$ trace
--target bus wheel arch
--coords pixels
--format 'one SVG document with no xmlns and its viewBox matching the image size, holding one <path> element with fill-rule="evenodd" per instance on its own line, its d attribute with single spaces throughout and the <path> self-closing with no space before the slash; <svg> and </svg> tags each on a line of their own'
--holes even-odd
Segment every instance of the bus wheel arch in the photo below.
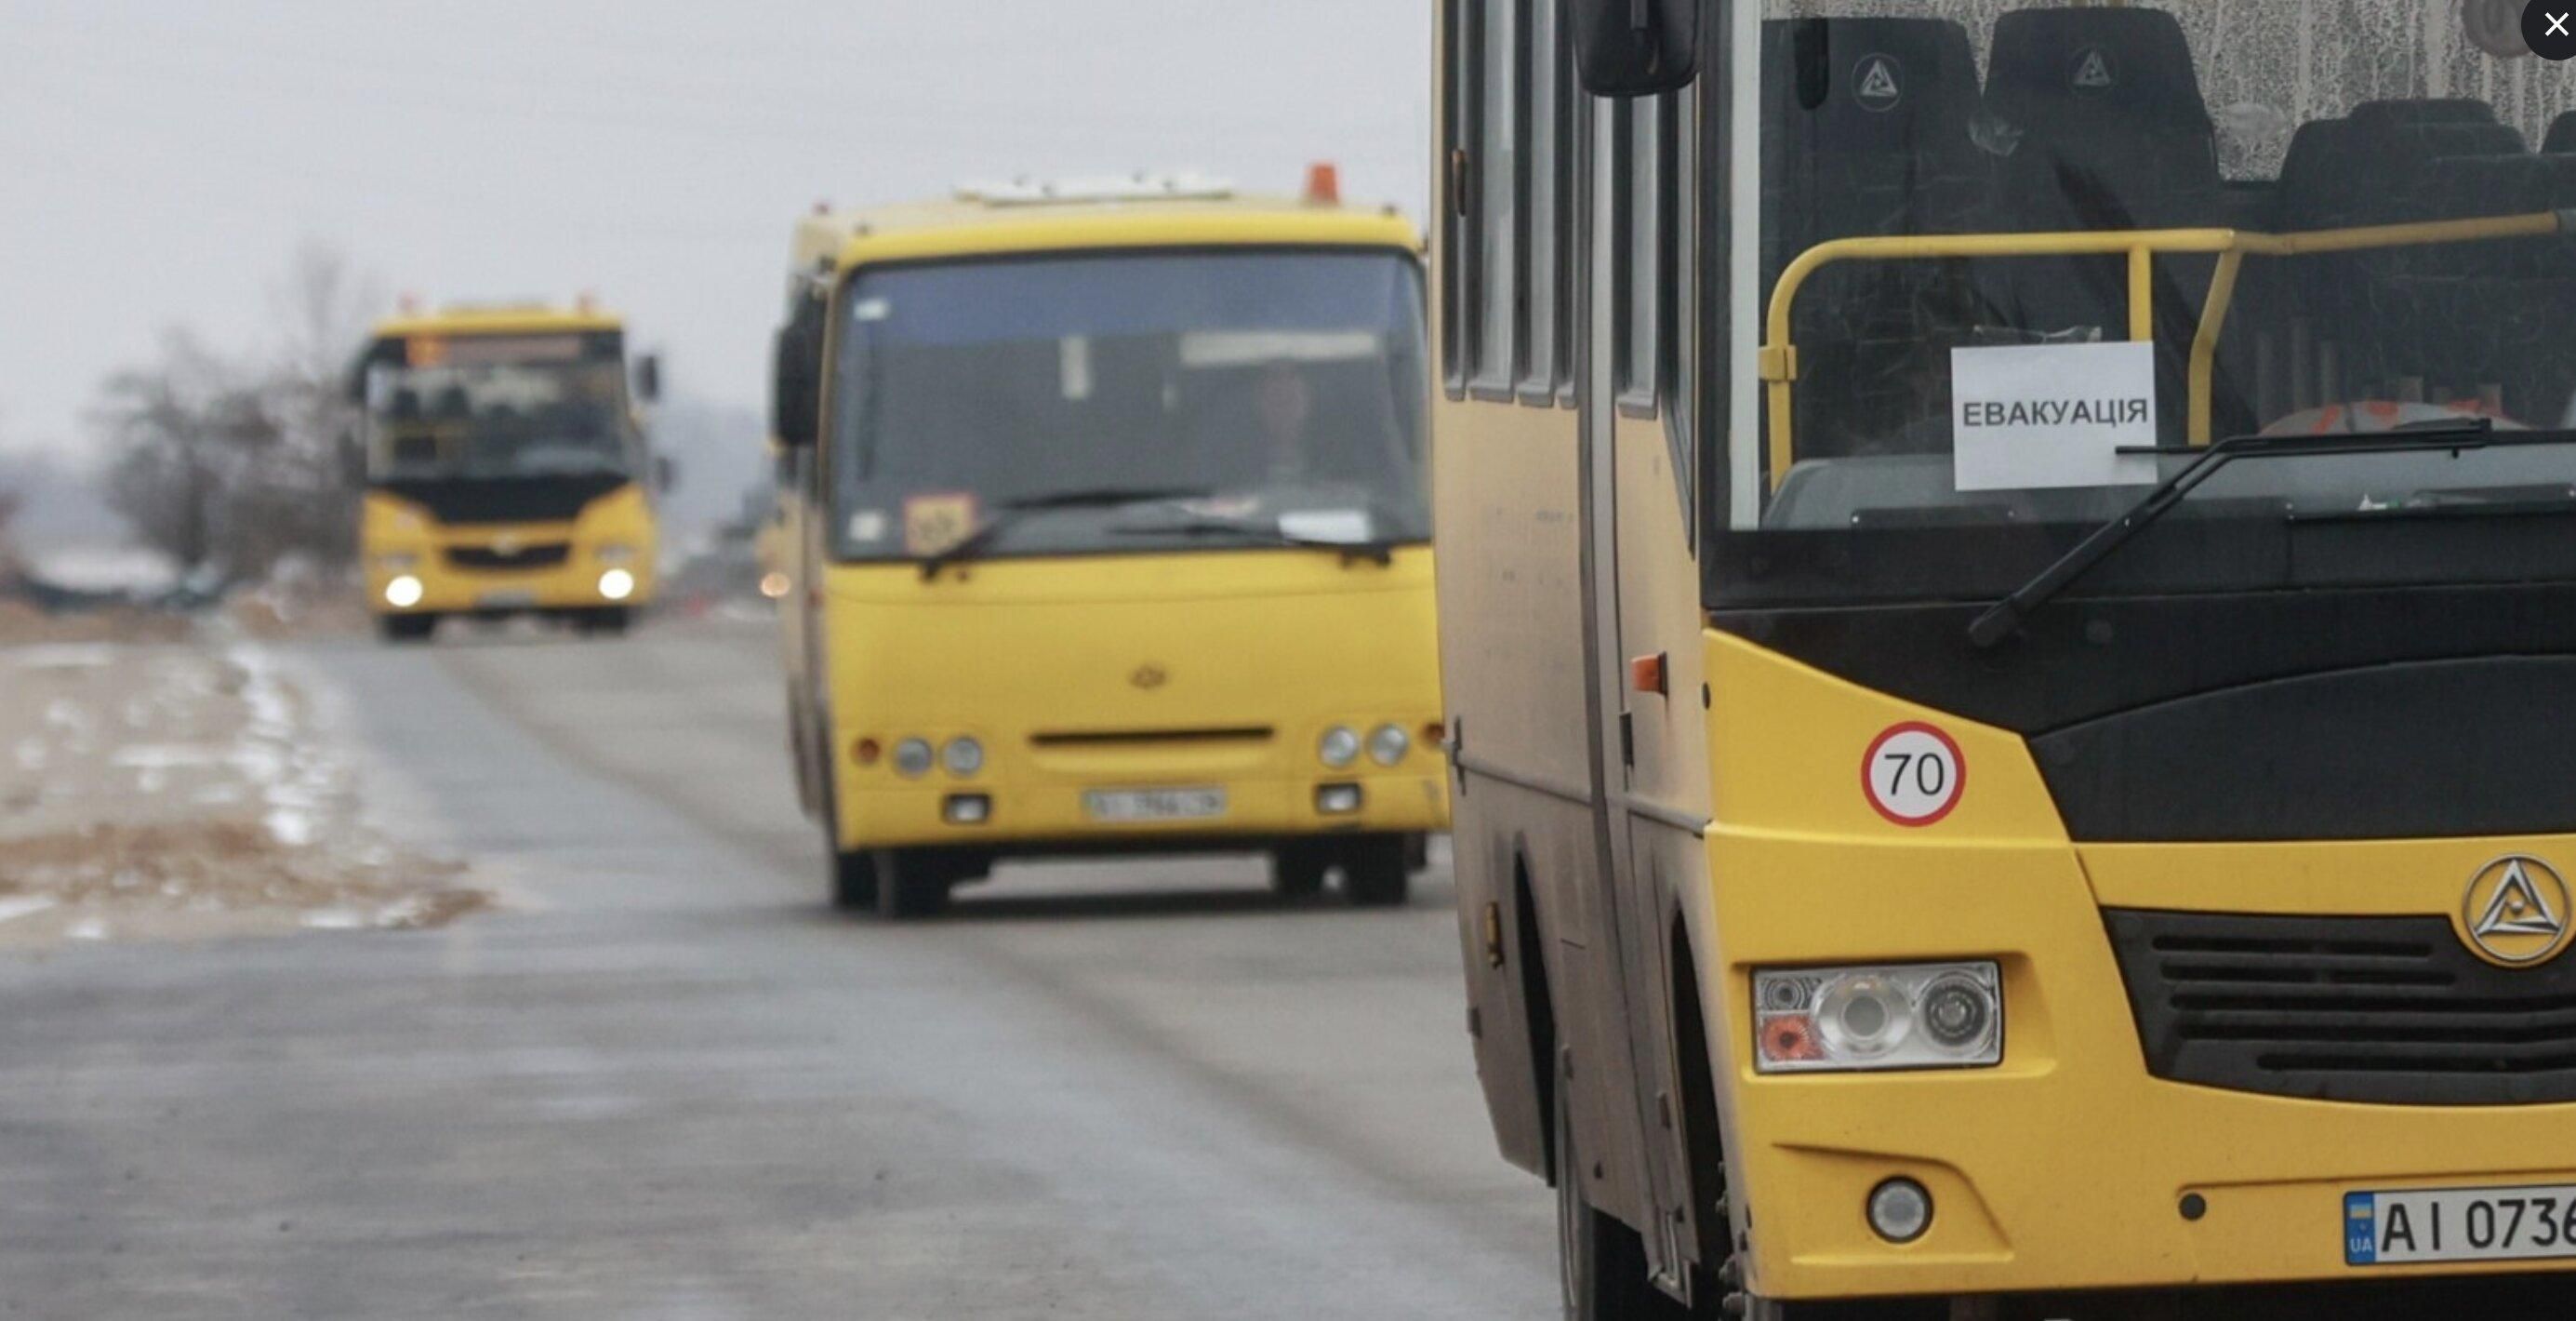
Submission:
<svg viewBox="0 0 2576 1321">
<path fill-rule="evenodd" d="M 1705 1005 L 1696 949 L 1685 915 L 1676 908 L 1671 917 L 1668 959 L 1675 1084 L 1689 1185 L 1691 1219 L 1698 1239 L 1700 1267 L 1705 1278 L 1716 1279 L 1734 1254 L 1726 1160 Z"/>
<path fill-rule="evenodd" d="M 1558 1138 L 1555 1108 L 1559 1083 L 1558 1036 L 1543 936 L 1525 836 L 1511 841 L 1512 872 L 1513 954 L 1518 963 L 1518 984 L 1522 1005 L 1522 1023 L 1527 1037 L 1533 1102 L 1541 1141 L 1541 1167 L 1553 1185 L 1555 1178 Z"/>
</svg>

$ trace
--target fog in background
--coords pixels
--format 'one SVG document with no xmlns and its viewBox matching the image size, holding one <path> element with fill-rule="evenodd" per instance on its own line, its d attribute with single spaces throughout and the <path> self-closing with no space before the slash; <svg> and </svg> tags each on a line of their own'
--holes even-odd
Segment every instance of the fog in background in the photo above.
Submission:
<svg viewBox="0 0 2576 1321">
<path fill-rule="evenodd" d="M 768 336 L 778 312 L 789 224 L 819 199 L 849 205 L 939 193 L 961 179 L 1195 167 L 1268 191 L 1293 189 L 1309 160 L 1337 160 L 1352 198 L 1393 201 L 1418 219 L 1427 193 L 1429 12 L 1410 0 L 1211 0 L 1026 0 L 712 4 L 699 0 L 222 0 L 0 0 L 0 463 L 0 479 L 38 467 L 29 536 L 114 535 L 115 521 L 76 509 L 59 475 L 91 464 L 98 443 L 84 416 L 102 376 L 149 356 L 163 328 L 181 324 L 228 352 L 271 351 L 278 279 L 305 240 L 334 247 L 385 290 L 437 302 L 597 296 L 631 317 L 637 345 L 664 351 L 667 381 L 692 413 L 682 451 L 684 514 L 730 510 L 757 472 Z M 750 454 L 726 451 L 728 427 L 751 428 Z"/>
</svg>

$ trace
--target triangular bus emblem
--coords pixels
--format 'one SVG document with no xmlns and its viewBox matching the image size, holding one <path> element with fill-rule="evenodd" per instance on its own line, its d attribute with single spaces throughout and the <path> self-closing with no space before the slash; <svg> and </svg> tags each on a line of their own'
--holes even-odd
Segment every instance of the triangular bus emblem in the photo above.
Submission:
<svg viewBox="0 0 2576 1321">
<path fill-rule="evenodd" d="M 1892 60 L 1885 55 L 1876 55 L 1864 61 L 1855 97 L 1869 108 L 1882 110 L 1892 108 L 1902 97 L 1902 88 Z"/>
<path fill-rule="evenodd" d="M 2472 929 L 2472 935 L 2481 938 L 2498 935 L 2527 936 L 2553 938 L 2563 933 L 2566 928 L 2562 916 L 2553 910 L 2539 888 L 2530 878 L 2521 859 L 2510 861 L 2482 916 Z"/>
<path fill-rule="evenodd" d="M 2108 90 L 2117 84 L 2109 56 L 2100 47 L 2089 47 L 2080 53 L 2073 81 L 2075 87 L 2087 90 Z"/>
</svg>

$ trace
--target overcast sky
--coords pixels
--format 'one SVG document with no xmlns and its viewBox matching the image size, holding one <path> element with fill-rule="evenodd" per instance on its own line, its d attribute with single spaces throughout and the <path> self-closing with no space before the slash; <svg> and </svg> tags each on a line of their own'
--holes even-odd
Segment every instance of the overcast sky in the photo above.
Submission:
<svg viewBox="0 0 2576 1321">
<path fill-rule="evenodd" d="M 272 287 L 304 237 L 335 244 L 388 289 L 437 301 L 597 295 L 628 314 L 680 389 L 724 402 L 758 405 L 793 216 L 822 198 L 849 205 L 943 192 L 959 179 L 1193 167 L 1274 191 L 1295 187 L 1308 160 L 1339 160 L 1350 196 L 1396 202 L 1418 219 L 1427 193 L 1429 16 L 1421 0 L 61 0 L 0 0 L 0 446 L 90 447 L 81 412 L 104 372 L 148 354 L 160 327 L 185 323 L 231 350 L 262 348 Z"/>
</svg>

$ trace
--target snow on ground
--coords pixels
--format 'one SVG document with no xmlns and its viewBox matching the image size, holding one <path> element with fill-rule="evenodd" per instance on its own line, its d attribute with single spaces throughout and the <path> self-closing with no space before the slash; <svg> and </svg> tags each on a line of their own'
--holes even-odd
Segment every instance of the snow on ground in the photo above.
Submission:
<svg viewBox="0 0 2576 1321">
<path fill-rule="evenodd" d="M 461 868 L 395 846 L 364 823 L 349 758 L 274 656 L 255 640 L 135 644 L 85 641 L 0 645 L 0 946 L 45 946 L 68 940 L 201 938 L 295 930 L 362 930 L 437 926 L 488 905 L 489 895 L 460 883 Z"/>
</svg>

